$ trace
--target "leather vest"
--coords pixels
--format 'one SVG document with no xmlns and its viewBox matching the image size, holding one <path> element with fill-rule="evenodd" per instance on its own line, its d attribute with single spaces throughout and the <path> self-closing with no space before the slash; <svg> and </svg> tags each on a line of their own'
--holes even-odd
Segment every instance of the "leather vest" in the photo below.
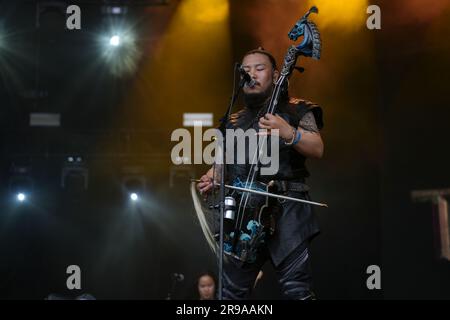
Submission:
<svg viewBox="0 0 450 320">
<path fill-rule="evenodd" d="M 268 155 L 271 156 L 270 143 L 270 139 L 279 139 L 278 143 L 279 147 L 279 169 L 274 175 L 261 175 L 255 178 L 257 181 L 266 182 L 273 180 L 303 181 L 309 174 L 305 164 L 306 158 L 290 146 L 285 145 L 283 140 L 278 137 L 272 136 L 267 139 Z M 284 102 L 280 101 L 277 114 L 286 120 L 292 126 L 297 128 L 302 117 L 309 111 L 313 112 L 317 126 L 319 130 L 323 127 L 322 110 L 318 105 L 306 100 L 295 98 L 291 98 Z M 228 129 L 239 129 L 246 130 L 253 127 L 257 132 L 259 119 L 264 115 L 264 108 L 257 110 L 253 110 L 248 108 L 244 108 L 239 111 L 231 115 L 226 127 Z M 245 139 L 245 163 L 237 163 L 237 159 L 238 139 L 234 139 L 234 147 L 233 164 L 227 164 L 227 180 L 232 183 L 237 177 L 245 182 L 251 165 L 251 159 L 254 154 L 250 154 L 249 139 Z M 260 166 L 262 167 L 271 165 L 270 164 Z M 229 150 L 226 152 L 233 152 Z"/>
</svg>

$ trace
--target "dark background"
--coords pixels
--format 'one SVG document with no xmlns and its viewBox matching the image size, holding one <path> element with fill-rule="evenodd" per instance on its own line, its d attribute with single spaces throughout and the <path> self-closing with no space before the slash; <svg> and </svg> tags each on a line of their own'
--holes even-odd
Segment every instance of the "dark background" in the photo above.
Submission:
<svg viewBox="0 0 450 320">
<path fill-rule="evenodd" d="M 199 177 L 207 166 L 174 166 L 170 160 L 170 133 L 182 125 L 182 113 L 187 112 L 213 112 L 216 125 L 227 106 L 231 92 L 233 64 L 248 50 L 261 46 L 274 53 L 280 65 L 289 43 L 286 35 L 294 23 L 313 3 L 309 1 L 205 1 L 121 1 L 130 5 L 125 19 L 135 35 L 135 50 L 129 56 L 137 65 L 133 70 L 122 60 L 113 70 L 111 63 L 102 58 L 103 45 L 98 35 L 109 36 L 109 26 L 119 23 L 101 14 L 102 1 L 73 1 L 82 8 L 82 30 L 74 31 L 65 30 L 65 15 L 51 9 L 40 16 L 41 27 L 36 27 L 36 1 L 0 1 L 0 63 L 1 187 L 0 216 L 0 299 L 44 299 L 50 292 L 74 296 L 87 291 L 99 299 L 165 299 L 170 286 L 172 273 L 183 273 L 186 279 L 177 288 L 174 298 L 193 297 L 195 278 L 204 270 L 215 270 L 215 261 L 205 242 L 195 216 L 189 191 L 189 177 Z M 317 296 L 321 299 L 450 299 L 450 262 L 438 258 L 435 252 L 431 203 L 415 203 L 411 198 L 411 190 L 449 188 L 450 182 L 448 142 L 450 45 L 445 39 L 450 30 L 450 5 L 443 1 L 398 1 L 376 1 L 382 11 L 382 30 L 368 30 L 365 26 L 367 1 L 354 8 L 349 4 L 336 14 L 327 2 L 315 1 L 321 13 L 312 16 L 321 31 L 323 49 L 321 61 L 299 60 L 307 72 L 291 77 L 290 94 L 318 102 L 323 107 L 325 127 L 322 133 L 325 144 L 325 158 L 309 162 L 312 199 L 328 203 L 329 209 L 316 209 L 323 233 L 312 244 L 312 262 Z M 88 192 L 76 193 L 60 187 L 61 169 L 67 155 L 82 154 L 89 169 Z M 18 206 L 9 190 L 11 163 L 29 165 L 34 183 L 32 195 L 27 203 Z M 145 200 L 132 207 L 123 192 L 122 168 L 139 165 L 148 184 Z M 61 114 L 61 128 L 37 128 L 28 126 L 29 112 L 56 112 Z M 255 299 L 279 298 L 275 275 L 267 263 L 264 277 L 254 294 Z M 82 290 L 66 290 L 66 268 L 74 263 L 82 269 Z M 368 265 L 381 266 L 382 290 L 369 291 L 366 286 Z M 130 70 L 118 75 L 117 70 Z"/>
</svg>

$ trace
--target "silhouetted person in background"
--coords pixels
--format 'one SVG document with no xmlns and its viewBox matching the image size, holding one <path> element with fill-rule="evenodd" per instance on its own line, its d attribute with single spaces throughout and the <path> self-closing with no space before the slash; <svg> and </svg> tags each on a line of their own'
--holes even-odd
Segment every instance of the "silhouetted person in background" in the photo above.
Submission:
<svg viewBox="0 0 450 320">
<path fill-rule="evenodd" d="M 196 289 L 197 293 L 196 295 L 196 299 L 201 300 L 213 300 L 217 299 L 216 290 L 217 292 L 217 283 L 215 275 L 209 272 L 204 272 L 197 278 L 196 285 Z"/>
</svg>

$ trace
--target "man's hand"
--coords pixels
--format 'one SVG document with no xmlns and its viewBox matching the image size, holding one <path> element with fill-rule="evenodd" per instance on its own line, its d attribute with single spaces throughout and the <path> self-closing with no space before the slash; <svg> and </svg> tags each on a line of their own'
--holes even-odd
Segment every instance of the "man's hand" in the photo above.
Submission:
<svg viewBox="0 0 450 320">
<path fill-rule="evenodd" d="M 316 158 L 318 159 L 322 157 L 324 148 L 322 139 L 313 114 L 312 111 L 308 111 L 300 121 L 298 127 L 294 128 L 282 118 L 278 115 L 267 114 L 259 120 L 259 124 L 260 128 L 269 130 L 267 131 L 258 132 L 258 135 L 274 135 L 276 132 L 270 132 L 270 129 L 278 129 L 278 135 L 283 139 L 288 142 L 294 141 L 295 136 L 299 131 L 301 135 L 300 140 L 292 147 L 298 152 L 308 158 Z"/>
<path fill-rule="evenodd" d="M 208 193 L 214 187 L 213 180 L 212 178 L 205 174 L 200 179 L 201 183 L 200 181 L 197 185 L 197 188 L 200 192 L 201 194 Z"/>
<path fill-rule="evenodd" d="M 293 139 L 293 127 L 281 117 L 279 115 L 275 115 L 268 113 L 265 116 L 260 118 L 259 121 L 259 127 L 262 129 L 268 129 L 266 130 L 274 129 L 278 129 L 279 131 L 279 135 L 282 139 L 287 140 L 289 141 Z"/>
</svg>

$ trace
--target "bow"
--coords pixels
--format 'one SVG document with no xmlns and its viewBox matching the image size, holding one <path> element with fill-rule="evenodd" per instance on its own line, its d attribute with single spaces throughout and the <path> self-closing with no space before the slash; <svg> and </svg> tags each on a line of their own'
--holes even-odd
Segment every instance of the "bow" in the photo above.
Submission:
<svg viewBox="0 0 450 320">
<path fill-rule="evenodd" d="M 212 212 L 210 215 L 206 215 L 202 207 L 202 203 L 197 194 L 196 185 L 196 180 L 191 180 L 191 194 L 195 211 L 201 228 L 204 235 L 212 251 L 216 254 L 218 246 L 215 240 L 213 230 L 212 232 L 213 221 L 214 217 Z"/>
</svg>

